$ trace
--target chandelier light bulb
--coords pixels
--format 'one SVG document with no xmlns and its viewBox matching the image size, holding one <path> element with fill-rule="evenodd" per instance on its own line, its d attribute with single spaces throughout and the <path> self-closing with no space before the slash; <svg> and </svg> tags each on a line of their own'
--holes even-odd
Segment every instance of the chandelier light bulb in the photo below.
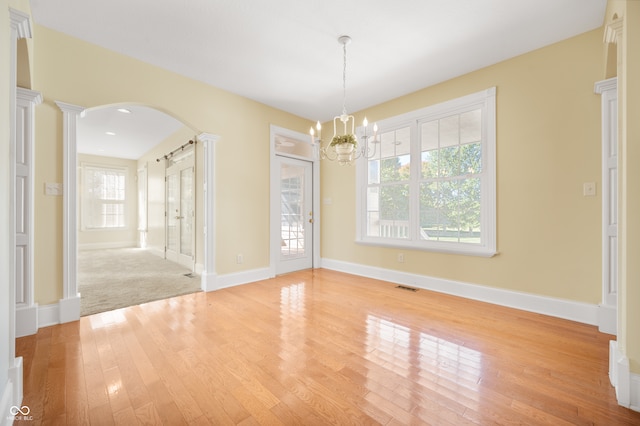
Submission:
<svg viewBox="0 0 640 426">
<path fill-rule="evenodd" d="M 368 121 L 366 117 L 365 117 L 363 121 L 363 126 L 366 127 L 368 126 Z"/>
</svg>

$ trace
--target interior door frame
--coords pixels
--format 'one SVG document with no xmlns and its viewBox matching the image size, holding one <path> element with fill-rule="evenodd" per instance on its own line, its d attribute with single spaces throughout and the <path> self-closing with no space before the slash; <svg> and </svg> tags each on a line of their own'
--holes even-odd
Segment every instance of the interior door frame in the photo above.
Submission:
<svg viewBox="0 0 640 426">
<path fill-rule="evenodd" d="M 310 141 L 310 136 L 299 132 L 277 126 L 271 124 L 270 129 L 270 241 L 270 262 L 269 273 L 270 277 L 276 276 L 278 259 L 281 241 L 280 232 L 280 192 L 275 189 L 279 188 L 280 173 L 276 155 L 283 156 L 311 162 L 312 176 L 313 205 L 312 210 L 314 219 L 312 229 L 313 234 L 312 255 L 312 268 L 321 268 L 320 253 L 320 231 L 321 227 L 320 214 L 320 162 L 317 150 L 313 148 L 311 157 L 303 157 L 296 155 L 276 152 L 276 137 L 281 136 L 303 142 Z"/>
</svg>

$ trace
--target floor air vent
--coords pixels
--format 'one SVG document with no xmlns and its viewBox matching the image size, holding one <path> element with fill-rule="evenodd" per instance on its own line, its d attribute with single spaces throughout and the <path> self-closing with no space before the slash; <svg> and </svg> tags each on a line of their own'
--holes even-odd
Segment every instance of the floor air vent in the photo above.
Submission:
<svg viewBox="0 0 640 426">
<path fill-rule="evenodd" d="M 416 288 L 400 285 L 399 284 L 396 288 L 404 290 L 413 292 L 417 292 L 419 290 Z"/>
</svg>

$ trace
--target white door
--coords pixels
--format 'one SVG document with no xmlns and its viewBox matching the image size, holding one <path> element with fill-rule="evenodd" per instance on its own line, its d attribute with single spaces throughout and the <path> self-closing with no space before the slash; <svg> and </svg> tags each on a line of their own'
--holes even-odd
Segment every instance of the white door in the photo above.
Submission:
<svg viewBox="0 0 640 426">
<path fill-rule="evenodd" d="M 276 163 L 279 170 L 278 188 L 276 192 L 279 198 L 280 248 L 275 271 L 279 274 L 313 267 L 313 224 L 314 220 L 313 213 L 313 162 L 280 156 L 276 156 Z"/>
<path fill-rule="evenodd" d="M 194 175 L 194 155 L 189 155 L 167 168 L 166 173 L 166 258 L 193 270 L 195 266 L 195 238 L 194 234 L 195 216 L 195 205 L 194 192 L 195 188 Z"/>
<path fill-rule="evenodd" d="M 38 327 L 37 304 L 34 300 L 34 292 L 33 273 L 34 269 L 33 256 L 33 241 L 34 235 L 33 210 L 34 142 L 35 120 L 35 106 L 43 101 L 40 93 L 25 89 L 17 88 L 15 135 L 13 150 L 15 162 L 13 181 L 14 190 L 12 203 L 15 207 L 15 288 L 16 338 L 37 333 Z M 46 194 L 50 196 L 59 195 L 58 186 L 47 183 L 45 187 Z"/>
</svg>

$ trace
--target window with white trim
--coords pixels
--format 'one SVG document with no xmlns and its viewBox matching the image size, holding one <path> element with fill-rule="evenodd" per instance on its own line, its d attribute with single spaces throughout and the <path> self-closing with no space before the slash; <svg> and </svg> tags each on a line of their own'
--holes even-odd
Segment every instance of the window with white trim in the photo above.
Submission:
<svg viewBox="0 0 640 426">
<path fill-rule="evenodd" d="M 379 130 L 375 141 L 370 141 L 371 150 L 375 147 L 375 155 L 371 158 L 360 157 L 357 164 L 358 217 L 357 242 L 370 244 L 485 256 L 496 254 L 495 101 L 495 87 L 484 91 L 377 122 Z"/>
<path fill-rule="evenodd" d="M 126 227 L 126 177 L 128 172 L 127 168 L 82 164 L 82 200 L 81 204 L 82 212 L 82 229 L 110 229 Z"/>
</svg>

